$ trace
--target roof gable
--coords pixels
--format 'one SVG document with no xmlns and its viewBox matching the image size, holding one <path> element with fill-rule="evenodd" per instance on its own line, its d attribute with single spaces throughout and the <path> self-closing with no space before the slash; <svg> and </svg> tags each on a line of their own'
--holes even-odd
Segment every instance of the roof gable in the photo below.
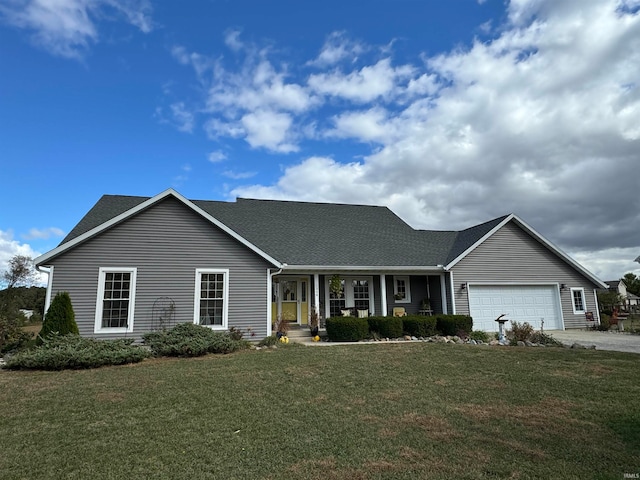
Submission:
<svg viewBox="0 0 640 480">
<path fill-rule="evenodd" d="M 449 270 L 472 252 L 481 244 L 493 235 L 505 225 L 510 222 L 514 222 L 518 226 L 550 251 L 582 274 L 596 285 L 602 288 L 606 288 L 606 284 L 599 279 L 555 245 L 549 241 L 513 213 L 507 216 L 499 218 L 467 230 L 474 230 L 476 237 L 486 230 L 486 232 L 465 250 L 457 256 L 446 265 L 446 269 Z M 465 240 L 467 244 L 473 239 L 473 235 L 469 234 L 469 239 Z"/>
<path fill-rule="evenodd" d="M 231 229 L 188 200 L 173 189 L 169 189 L 151 198 L 137 197 L 103 196 L 100 200 L 69 234 L 58 247 L 35 259 L 35 264 L 40 265 L 81 243 L 118 224 L 168 197 L 173 197 L 237 240 L 262 257 L 276 266 L 281 267 L 280 262 L 250 243 Z"/>
</svg>

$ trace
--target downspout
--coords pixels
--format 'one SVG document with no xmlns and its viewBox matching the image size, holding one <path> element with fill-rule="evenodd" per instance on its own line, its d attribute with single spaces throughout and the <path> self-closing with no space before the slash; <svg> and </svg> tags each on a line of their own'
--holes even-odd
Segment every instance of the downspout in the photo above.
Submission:
<svg viewBox="0 0 640 480">
<path fill-rule="evenodd" d="M 451 291 L 452 307 L 452 314 L 456 316 L 456 309 L 455 288 L 454 283 L 453 272 L 449 270 L 450 278 L 450 287 Z"/>
<path fill-rule="evenodd" d="M 47 312 L 51 302 L 52 285 L 53 277 L 53 272 L 54 268 L 53 266 L 49 267 L 45 267 L 37 265 L 36 268 L 39 272 L 47 274 L 47 285 L 43 317 L 43 319 Z"/>
<path fill-rule="evenodd" d="M 593 289 L 595 304 L 596 316 L 598 325 L 602 324 L 601 323 L 599 307 L 599 304 L 597 296 L 597 291 L 595 288 Z"/>
<path fill-rule="evenodd" d="M 268 274 L 267 297 L 267 336 L 272 336 L 272 305 L 271 307 L 272 299 L 272 293 L 273 277 L 282 273 L 283 269 L 282 267 L 273 273 L 269 267 L 267 270 Z"/>
</svg>

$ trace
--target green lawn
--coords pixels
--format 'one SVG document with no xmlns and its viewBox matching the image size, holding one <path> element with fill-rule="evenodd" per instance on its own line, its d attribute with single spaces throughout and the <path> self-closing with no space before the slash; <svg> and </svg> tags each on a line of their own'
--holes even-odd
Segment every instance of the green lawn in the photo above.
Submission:
<svg viewBox="0 0 640 480">
<path fill-rule="evenodd" d="M 631 354 L 581 350 L 529 348 L 499 348 L 411 343 L 324 347 L 292 347 L 189 359 L 159 359 L 128 366 L 81 371 L 45 372 L 0 372 L 0 479 L 74 478 L 265 479 L 296 478 L 320 479 L 421 478 L 606 478 L 621 479 L 625 473 L 640 474 L 640 356 Z"/>
</svg>

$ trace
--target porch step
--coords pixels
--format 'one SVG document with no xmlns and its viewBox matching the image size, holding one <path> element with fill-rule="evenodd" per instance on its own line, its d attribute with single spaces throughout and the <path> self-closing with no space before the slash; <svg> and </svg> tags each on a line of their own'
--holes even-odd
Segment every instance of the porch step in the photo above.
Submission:
<svg viewBox="0 0 640 480">
<path fill-rule="evenodd" d="M 296 326 L 294 327 L 290 327 L 289 331 L 288 331 L 287 335 L 290 339 L 301 338 L 307 338 L 311 336 L 309 328 L 306 326 Z"/>
</svg>

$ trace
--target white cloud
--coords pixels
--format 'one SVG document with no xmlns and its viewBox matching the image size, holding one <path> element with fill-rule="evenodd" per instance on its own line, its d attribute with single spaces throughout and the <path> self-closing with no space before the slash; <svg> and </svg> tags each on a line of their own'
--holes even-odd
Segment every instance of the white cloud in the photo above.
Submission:
<svg viewBox="0 0 640 480">
<path fill-rule="evenodd" d="M 241 172 L 236 172 L 229 170 L 222 172 L 222 175 L 235 180 L 252 178 L 253 177 L 258 173 L 253 171 Z"/>
<path fill-rule="evenodd" d="M 192 133 L 194 128 L 195 120 L 194 114 L 188 110 L 183 102 L 176 102 L 178 103 L 171 104 L 170 107 L 173 123 L 179 131 L 183 132 Z"/>
<path fill-rule="evenodd" d="M 227 155 L 223 152 L 219 150 L 218 151 L 214 151 L 209 153 L 207 157 L 209 162 L 214 163 L 216 163 L 224 161 L 227 157 Z"/>
<path fill-rule="evenodd" d="M 4 5 L 0 5 L 0 13 L 6 22 L 16 27 L 31 32 L 31 38 L 35 45 L 46 50 L 55 55 L 68 58 L 81 59 L 91 46 L 99 41 L 97 21 L 107 18 L 108 10 L 115 11 L 129 23 L 135 26 L 145 33 L 151 32 L 152 22 L 150 18 L 151 8 L 147 0 L 9 0 Z"/>
<path fill-rule="evenodd" d="M 383 109 L 379 107 L 374 107 L 365 111 L 352 111 L 343 113 L 333 118 L 335 128 L 326 132 L 326 136 L 340 138 L 355 138 L 362 142 L 370 142 L 385 143 L 391 139 L 394 135 L 394 130 L 391 126 L 388 117 L 388 113 Z"/>
<path fill-rule="evenodd" d="M 275 152 L 288 153 L 299 150 L 298 148 L 291 140 L 292 117 L 285 113 L 280 113 L 269 111 L 255 111 L 257 112 L 247 114 L 242 117 L 241 122 L 246 133 L 246 141 L 254 148 L 263 147 Z"/>
<path fill-rule="evenodd" d="M 51 237 L 60 237 L 64 235 L 64 231 L 59 228 L 55 227 L 50 227 L 42 229 L 31 228 L 27 234 L 22 234 L 21 237 L 26 240 L 41 239 L 48 239 Z"/>
<path fill-rule="evenodd" d="M 392 67 L 390 58 L 385 58 L 370 66 L 366 66 L 359 70 L 345 74 L 340 71 L 336 71 L 311 75 L 308 80 L 308 84 L 314 91 L 323 95 L 335 96 L 362 103 L 390 97 L 395 92 L 398 80 L 410 78 L 413 72 L 413 68 L 408 66 Z"/>
<path fill-rule="evenodd" d="M 354 41 L 347 36 L 345 32 L 342 31 L 329 34 L 317 58 L 307 64 L 322 67 L 333 65 L 347 59 L 353 62 L 357 60 L 359 56 L 367 50 L 366 46 L 359 42 Z"/>
<path fill-rule="evenodd" d="M 237 52 L 244 48 L 244 43 L 240 39 L 241 30 L 230 30 L 226 32 L 224 40 L 226 45 L 232 50 Z"/>
</svg>

